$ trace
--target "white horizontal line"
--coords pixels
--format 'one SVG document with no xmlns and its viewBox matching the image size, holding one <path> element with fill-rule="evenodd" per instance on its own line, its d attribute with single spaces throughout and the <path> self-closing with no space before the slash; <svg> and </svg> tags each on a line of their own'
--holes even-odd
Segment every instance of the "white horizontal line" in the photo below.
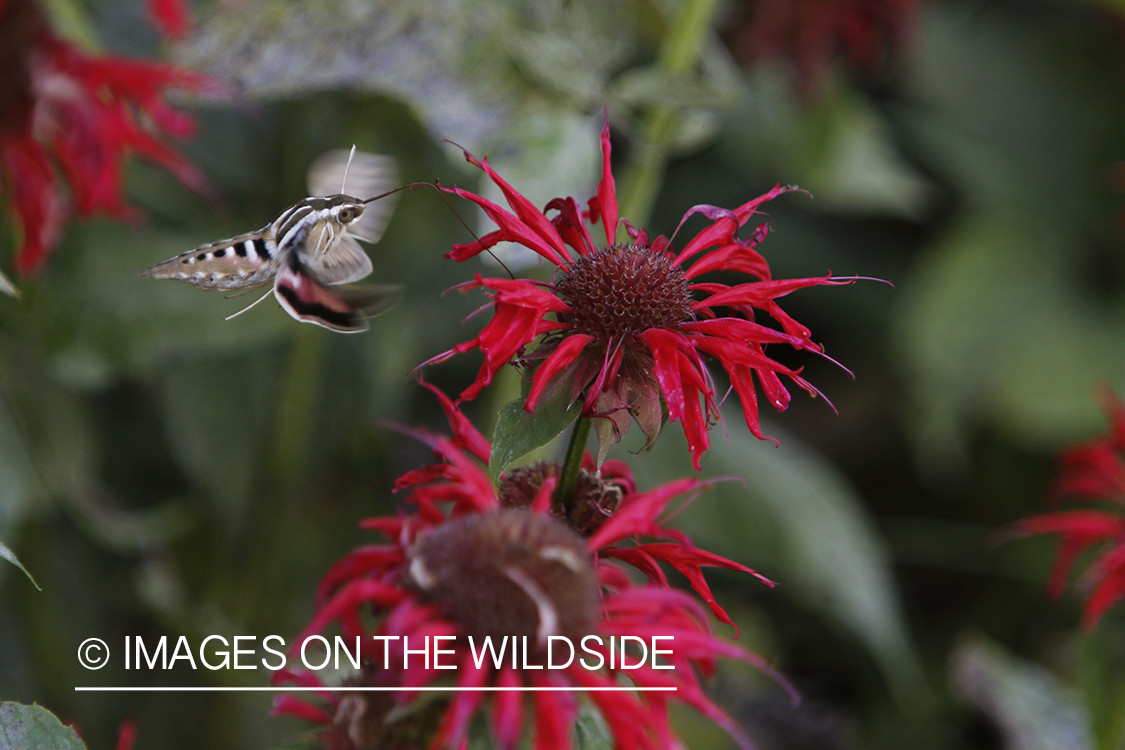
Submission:
<svg viewBox="0 0 1125 750">
<path fill-rule="evenodd" d="M 578 686 L 568 687 L 540 686 L 518 687 L 437 687 L 431 686 L 409 687 L 378 687 L 364 686 L 348 687 L 344 686 L 322 687 L 262 687 L 258 686 L 244 687 L 207 687 L 129 686 L 107 686 L 101 687 L 77 686 L 73 689 L 77 692 L 359 692 L 363 691 L 380 692 L 558 692 L 566 691 L 575 692 L 611 692 L 622 691 L 645 692 L 673 692 L 678 689 L 673 686 L 641 687 L 584 687 Z"/>
</svg>

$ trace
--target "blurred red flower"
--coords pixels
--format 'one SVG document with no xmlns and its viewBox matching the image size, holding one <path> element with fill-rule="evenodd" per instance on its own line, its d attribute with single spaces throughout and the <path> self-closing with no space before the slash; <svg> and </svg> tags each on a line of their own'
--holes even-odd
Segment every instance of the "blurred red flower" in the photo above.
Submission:
<svg viewBox="0 0 1125 750">
<path fill-rule="evenodd" d="M 117 743 L 114 750 L 133 750 L 136 741 L 137 733 L 135 722 L 131 719 L 127 719 L 120 724 Z"/>
<path fill-rule="evenodd" d="M 809 330 L 783 312 L 775 300 L 801 288 L 852 282 L 825 277 L 773 280 L 766 260 L 754 249 L 768 234 L 767 224 L 758 225 L 746 240 L 735 236 L 764 203 L 793 188 L 779 187 L 733 210 L 701 204 L 688 210 L 681 222 L 698 213 L 711 221 L 677 253 L 669 250 L 671 239 L 661 236 L 652 239 L 618 215 L 607 125 L 601 135 L 602 177 L 584 213 L 573 198 L 555 198 L 541 212 L 482 161 L 466 152 L 467 161 L 483 170 L 503 192 L 511 211 L 458 187 L 444 188 L 479 205 L 499 229 L 472 243 L 457 246 L 446 256 L 461 262 L 505 240 L 521 244 L 557 266 L 553 282 L 477 277 L 462 289 L 481 287 L 489 290 L 495 314 L 479 336 L 431 359 L 427 365 L 479 347 L 485 360 L 473 384 L 460 394 L 461 399 L 474 399 L 502 367 L 511 362 L 535 367 L 525 407 L 530 413 L 548 390 L 563 389 L 571 403 L 584 398 L 582 416 L 592 419 L 599 438 L 599 463 L 635 420 L 651 444 L 660 430 L 665 405 L 669 419 L 681 421 L 696 468 L 709 443 L 707 430 L 718 417 L 715 386 L 703 359 L 706 354 L 719 360 L 739 396 L 749 430 L 761 439 L 754 377 L 775 409 L 786 409 L 791 395 L 782 383 L 783 376 L 815 396 L 819 392 L 798 373 L 765 355 L 768 343 L 821 353 L 821 347 L 811 340 Z M 757 280 L 733 285 L 697 280 L 713 270 L 751 276 Z M 603 224 L 606 245 L 596 245 L 583 218 Z M 780 325 L 781 331 L 753 321 L 755 310 L 764 312 Z M 631 242 L 617 243 L 618 224 L 624 224 Z M 537 349 L 525 351 L 540 336 Z"/>
<path fill-rule="evenodd" d="M 179 40 L 190 34 L 192 27 L 191 17 L 187 2 L 183 0 L 148 0 L 148 12 L 151 20 L 164 36 L 170 39 Z"/>
<path fill-rule="evenodd" d="M 72 206 L 80 217 L 102 212 L 125 219 L 131 215 L 122 195 L 122 161 L 133 151 L 158 163 L 194 191 L 203 191 L 207 183 L 200 172 L 157 137 L 161 133 L 184 139 L 194 131 L 194 120 L 164 102 L 164 90 L 172 88 L 199 90 L 212 85 L 204 76 L 174 66 L 113 56 L 89 55 L 53 32 L 43 8 L 36 0 L 0 0 L 0 70 L 5 71 L 0 84 L 0 188 L 5 191 L 22 238 L 15 259 L 16 270 L 25 275 L 39 270 L 58 241 Z"/>
<path fill-rule="evenodd" d="M 1060 471 L 1052 488 L 1052 501 L 1068 495 L 1095 506 L 1043 514 L 1021 520 L 1007 529 L 1010 536 L 1053 534 L 1059 536 L 1061 543 L 1047 587 L 1049 595 L 1057 597 L 1062 594 L 1070 571 L 1078 557 L 1089 550 L 1094 550 L 1092 561 L 1078 580 L 1077 585 L 1087 596 L 1082 623 L 1084 630 L 1093 630 L 1106 611 L 1125 597 L 1125 404 L 1110 393 L 1105 397 L 1111 426 L 1108 434 L 1096 440 L 1081 444 L 1065 451 L 1059 458 Z"/>
<path fill-rule="evenodd" d="M 750 746 L 733 721 L 703 693 L 697 673 L 710 675 L 717 657 L 737 658 L 763 669 L 796 698 L 794 688 L 759 657 L 710 634 L 704 611 L 687 594 L 670 588 L 656 560 L 666 561 L 683 572 L 721 618 L 729 622 L 703 582 L 700 566 L 715 565 L 754 572 L 726 559 L 693 548 L 685 537 L 661 527 L 655 520 L 672 498 L 701 486 L 696 480 L 684 480 L 647 493 L 634 493 L 629 472 L 611 461 L 599 497 L 617 496 L 612 511 L 602 504 L 603 518 L 588 529 L 562 523 L 551 503 L 556 477 L 538 468 L 539 486 L 527 475 L 503 481 L 495 492 L 482 468 L 488 445 L 447 397 L 437 392 L 455 430 L 452 439 L 416 431 L 442 461 L 406 474 L 395 486 L 410 487 L 414 513 L 366 520 L 360 525 L 385 535 L 390 542 L 356 549 L 326 573 L 317 595 L 317 613 L 297 644 L 336 622 L 348 643 L 360 635 L 363 669 L 346 684 L 370 687 L 402 687 L 404 691 L 322 693 L 323 702 L 307 702 L 288 695 L 276 699 L 275 711 L 325 724 L 325 747 L 347 749 L 388 746 L 453 747 L 464 740 L 471 719 L 484 702 L 481 692 L 459 692 L 446 702 L 412 705 L 410 689 L 440 681 L 444 673 L 422 666 L 417 657 L 409 669 L 403 668 L 402 640 L 376 641 L 369 635 L 384 636 L 409 636 L 416 645 L 424 636 L 457 636 L 447 661 L 459 665 L 454 677 L 459 687 L 605 688 L 626 677 L 639 687 L 676 687 L 676 692 L 588 692 L 621 750 L 682 747 L 667 722 L 668 699 L 691 705 L 727 730 L 744 747 Z M 478 667 L 465 637 L 471 635 L 479 645 L 485 637 L 527 636 L 533 663 L 543 663 L 549 636 L 564 635 L 577 645 L 585 636 L 674 636 L 673 669 L 587 669 L 576 662 L 566 669 L 536 670 L 494 665 L 489 657 Z M 490 717 L 493 739 L 501 749 L 517 746 L 524 732 L 525 697 L 534 716 L 534 748 L 569 748 L 579 705 L 570 691 L 525 693 L 495 692 Z M 295 670 L 278 674 L 277 680 L 312 687 L 322 686 L 312 674 Z M 675 542 L 620 545 L 621 540 L 643 534 L 675 538 Z M 649 576 L 649 585 L 636 585 L 619 561 L 632 564 Z M 608 647 L 592 646 L 608 660 Z"/>
<path fill-rule="evenodd" d="M 727 36 L 728 44 L 736 58 L 745 65 L 768 59 L 784 59 L 793 67 L 799 91 L 806 97 L 814 95 L 823 82 L 833 58 L 840 54 L 859 76 L 870 78 L 879 72 L 889 58 L 905 46 L 915 27 L 920 0 L 753 0 L 749 5 L 750 19 Z"/>
</svg>

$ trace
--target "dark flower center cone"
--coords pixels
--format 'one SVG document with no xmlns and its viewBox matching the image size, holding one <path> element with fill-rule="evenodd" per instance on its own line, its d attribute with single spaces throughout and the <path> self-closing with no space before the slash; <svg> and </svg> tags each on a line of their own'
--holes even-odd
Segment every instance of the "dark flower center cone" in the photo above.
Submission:
<svg viewBox="0 0 1125 750">
<path fill-rule="evenodd" d="M 573 309 L 573 314 L 559 315 L 562 320 L 572 324 L 577 332 L 593 336 L 602 343 L 619 342 L 629 349 L 641 346 L 638 335 L 652 328 L 673 329 L 690 317 L 692 301 L 683 271 L 669 254 L 653 252 L 647 246 L 627 245 L 614 245 L 577 260 L 554 285 L 558 294 Z"/>
<path fill-rule="evenodd" d="M 549 636 L 564 636 L 575 644 L 593 632 L 599 613 L 598 584 L 583 538 L 550 517 L 526 510 L 507 510 L 466 516 L 450 522 L 419 537 L 412 551 L 409 566 L 409 582 L 425 599 L 440 606 L 444 615 L 479 645 L 489 635 L 497 643 L 507 636 L 526 637 L 529 650 L 542 654 Z"/>
<path fill-rule="evenodd" d="M 553 516 L 583 536 L 589 536 L 611 517 L 620 505 L 625 492 L 621 485 L 604 479 L 591 471 L 580 469 L 569 514 L 564 503 L 556 500 L 551 510 Z M 559 465 L 540 462 L 534 465 L 517 467 L 506 472 L 497 489 L 501 504 L 508 508 L 525 508 L 530 506 L 548 477 L 559 475 Z"/>
</svg>

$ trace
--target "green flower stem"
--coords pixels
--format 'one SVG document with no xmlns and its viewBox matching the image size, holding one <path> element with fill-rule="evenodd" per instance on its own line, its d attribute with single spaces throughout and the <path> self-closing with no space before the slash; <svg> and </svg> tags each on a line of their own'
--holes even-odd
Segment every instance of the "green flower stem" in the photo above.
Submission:
<svg viewBox="0 0 1125 750">
<path fill-rule="evenodd" d="M 300 478 L 306 466 L 313 433 L 312 427 L 327 348 L 329 333 L 317 327 L 308 325 L 299 325 L 295 334 L 284 378 L 276 416 L 276 430 L 271 459 L 273 475 L 281 489 L 291 488 Z"/>
<path fill-rule="evenodd" d="M 591 430 L 592 422 L 587 418 L 579 417 L 575 423 L 560 472 L 558 485 L 555 490 L 554 500 L 564 505 L 568 518 L 574 504 L 574 497 L 586 444 Z"/>
<path fill-rule="evenodd" d="M 261 490 L 257 495 L 254 516 L 257 520 L 248 533 L 246 549 L 250 550 L 243 601 L 247 627 L 267 627 L 267 622 L 254 622 L 249 618 L 274 616 L 274 610 L 262 603 L 284 601 L 290 586 L 293 562 L 287 554 L 289 541 L 297 531 L 292 525 L 299 522 L 294 507 L 307 468 L 325 359 L 331 334 L 317 327 L 303 324 L 296 327 L 277 404 L 274 438 L 270 451 L 268 470 Z"/>
<path fill-rule="evenodd" d="M 646 113 L 639 129 L 639 136 L 623 178 L 620 193 L 620 215 L 630 219 L 636 226 L 645 226 L 660 188 L 668 154 L 667 144 L 674 134 L 677 113 L 673 107 L 660 105 L 652 108 Z M 703 44 L 707 38 L 718 0 L 684 0 L 677 14 L 669 24 L 658 55 L 657 63 L 663 72 L 674 75 L 689 73 L 696 63 Z"/>
</svg>

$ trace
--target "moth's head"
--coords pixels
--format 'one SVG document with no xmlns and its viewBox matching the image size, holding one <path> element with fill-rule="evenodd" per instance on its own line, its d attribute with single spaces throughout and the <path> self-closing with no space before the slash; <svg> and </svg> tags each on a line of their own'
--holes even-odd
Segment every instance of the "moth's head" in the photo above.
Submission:
<svg viewBox="0 0 1125 750">
<path fill-rule="evenodd" d="M 338 194 L 327 199 L 332 218 L 345 226 L 358 219 L 362 214 L 366 205 L 358 199 L 346 195 Z"/>
</svg>

